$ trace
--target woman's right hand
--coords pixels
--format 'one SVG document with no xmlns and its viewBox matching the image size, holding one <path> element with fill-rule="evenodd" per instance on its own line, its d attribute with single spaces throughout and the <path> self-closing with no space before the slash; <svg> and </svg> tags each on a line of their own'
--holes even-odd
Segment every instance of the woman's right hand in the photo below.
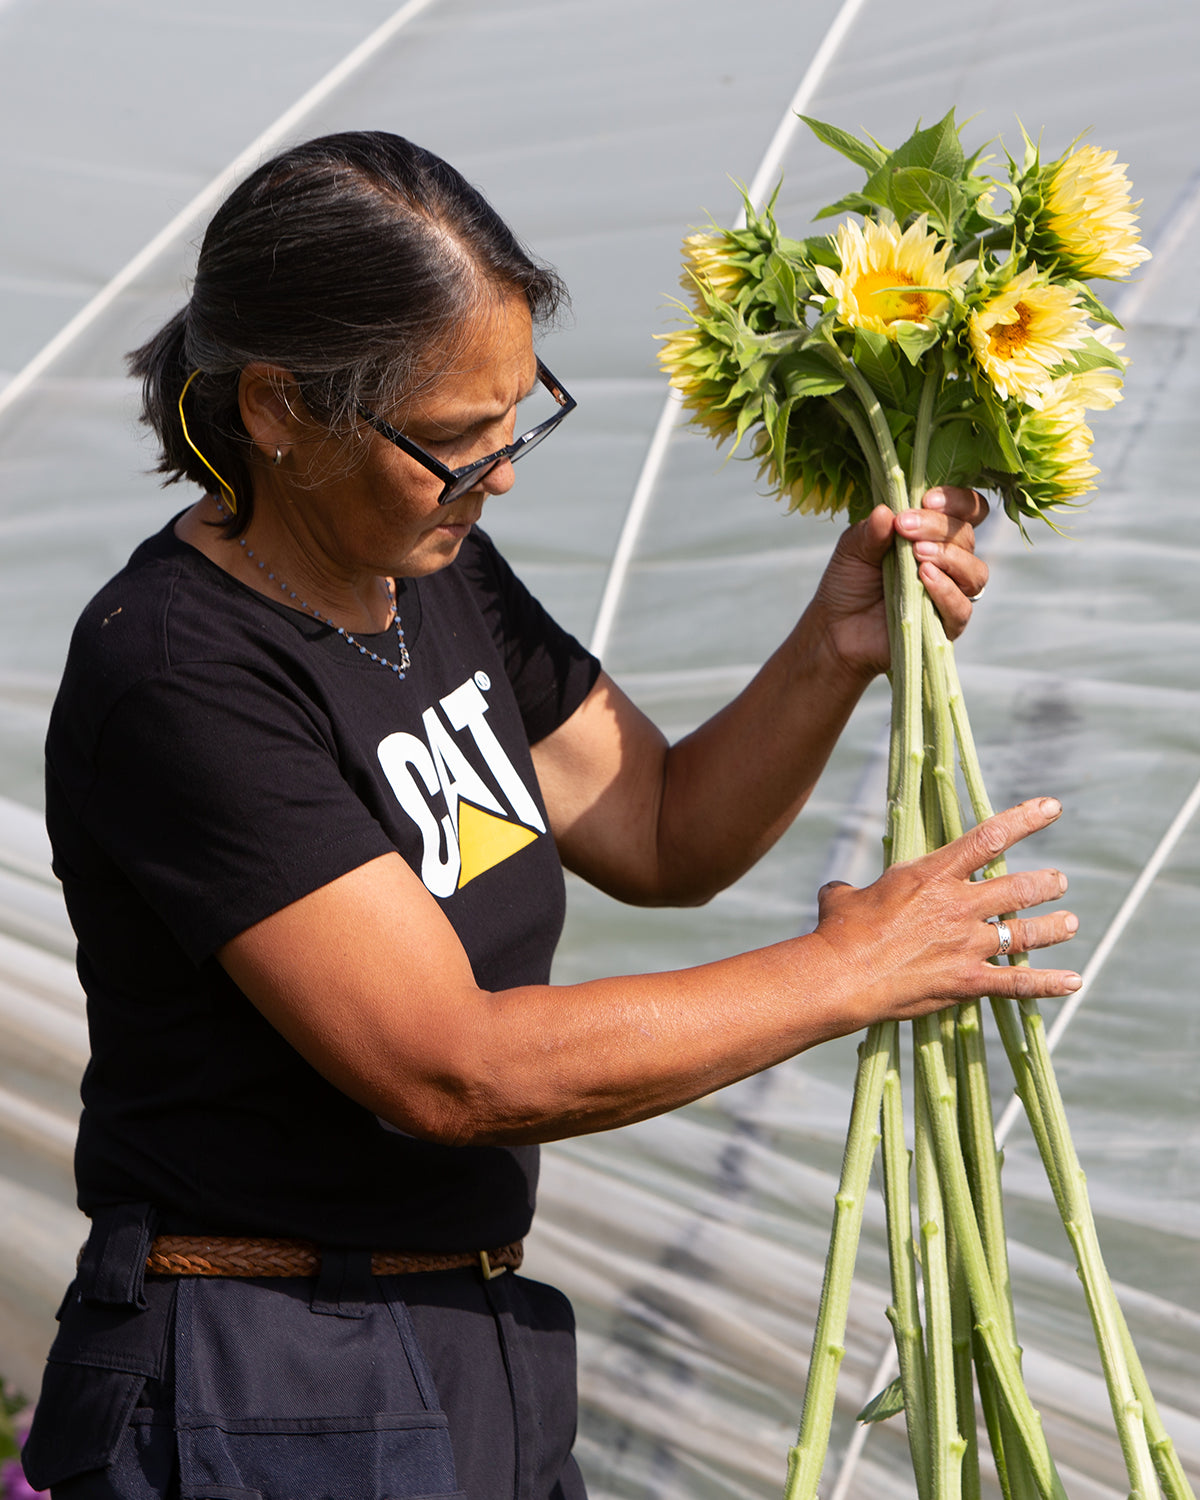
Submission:
<svg viewBox="0 0 1200 1500">
<path fill-rule="evenodd" d="M 999 953 L 998 929 L 986 919 L 1058 899 L 1068 887 L 1066 877 L 1055 869 L 1021 872 L 982 882 L 970 877 L 1023 838 L 1051 824 L 1061 813 L 1061 805 L 1051 797 L 1028 801 L 986 820 L 952 843 L 924 857 L 891 866 L 877 882 L 861 889 L 833 881 L 819 893 L 819 922 L 814 934 L 835 951 L 846 972 L 846 988 L 862 1011 L 856 1025 L 909 1018 L 987 994 L 1024 998 L 1064 996 L 1080 988 L 1081 976 L 1069 970 L 1000 966 L 987 962 Z M 1067 910 L 1046 915 L 1008 918 L 1012 954 L 1048 947 L 1073 937 L 1079 920 Z"/>
</svg>

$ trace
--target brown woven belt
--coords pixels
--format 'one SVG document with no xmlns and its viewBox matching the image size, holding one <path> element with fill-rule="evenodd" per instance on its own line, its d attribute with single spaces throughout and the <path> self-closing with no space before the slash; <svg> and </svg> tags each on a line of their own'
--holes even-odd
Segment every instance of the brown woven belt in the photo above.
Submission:
<svg viewBox="0 0 1200 1500">
<path fill-rule="evenodd" d="M 217 1236 L 207 1237 L 164 1235 L 154 1238 L 146 1263 L 147 1273 L 180 1276 L 267 1277 L 312 1277 L 319 1273 L 321 1262 L 320 1247 L 312 1241 L 282 1239 Z M 487 1251 L 439 1252 L 373 1251 L 370 1270 L 375 1277 L 478 1266 L 487 1280 L 521 1265 L 523 1256 L 522 1240 Z"/>
</svg>

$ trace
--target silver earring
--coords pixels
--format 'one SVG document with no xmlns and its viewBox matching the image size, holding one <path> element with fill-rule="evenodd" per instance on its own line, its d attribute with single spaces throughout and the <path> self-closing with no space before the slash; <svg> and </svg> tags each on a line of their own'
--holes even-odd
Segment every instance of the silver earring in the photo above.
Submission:
<svg viewBox="0 0 1200 1500">
<path fill-rule="evenodd" d="M 277 445 L 275 452 L 273 463 L 277 468 L 280 464 L 282 459 L 282 453 L 281 448 Z"/>
</svg>

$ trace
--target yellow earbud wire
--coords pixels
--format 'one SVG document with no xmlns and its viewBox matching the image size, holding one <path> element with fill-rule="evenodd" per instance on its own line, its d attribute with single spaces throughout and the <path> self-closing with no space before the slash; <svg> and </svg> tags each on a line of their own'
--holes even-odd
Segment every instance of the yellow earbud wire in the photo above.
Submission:
<svg viewBox="0 0 1200 1500">
<path fill-rule="evenodd" d="M 195 444 L 190 435 L 184 411 L 184 399 L 191 384 L 201 372 L 199 368 L 191 373 L 183 386 L 178 403 L 179 417 L 183 434 L 188 445 L 204 465 L 215 477 L 225 493 L 227 509 L 235 516 L 237 512 L 236 496 L 232 487 L 217 471 Z"/>
</svg>

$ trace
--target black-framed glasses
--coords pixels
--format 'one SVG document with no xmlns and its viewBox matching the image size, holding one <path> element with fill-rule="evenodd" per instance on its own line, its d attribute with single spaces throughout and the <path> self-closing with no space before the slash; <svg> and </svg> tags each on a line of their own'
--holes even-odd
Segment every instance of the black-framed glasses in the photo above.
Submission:
<svg viewBox="0 0 1200 1500">
<path fill-rule="evenodd" d="M 376 414 L 360 404 L 357 409 L 359 416 L 375 430 L 443 481 L 443 488 L 438 500 L 439 505 L 448 504 L 475 486 L 498 465 L 506 460 L 514 463 L 535 447 L 578 405 L 540 360 L 536 362 L 538 379 L 558 404 L 559 409 L 504 447 L 467 465 L 453 469 L 443 464 Z"/>
</svg>

